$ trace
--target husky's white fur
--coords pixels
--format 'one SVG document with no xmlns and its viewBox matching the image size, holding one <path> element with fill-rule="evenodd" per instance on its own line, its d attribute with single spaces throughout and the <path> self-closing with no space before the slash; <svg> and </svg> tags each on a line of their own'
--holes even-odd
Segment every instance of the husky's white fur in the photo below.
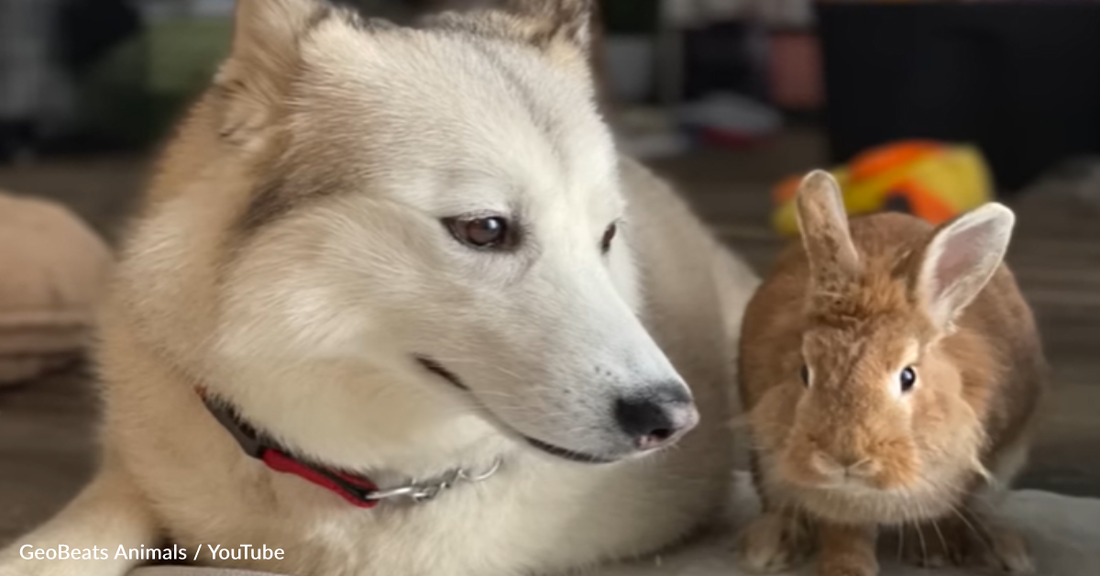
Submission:
<svg viewBox="0 0 1100 576">
<path fill-rule="evenodd" d="M 114 557 L 118 547 L 264 544 L 285 550 L 284 560 L 226 563 L 289 574 L 399 576 L 506 576 L 553 573 L 657 550 L 691 534 L 721 513 L 730 480 L 734 342 L 741 312 L 757 278 L 736 258 L 722 249 L 675 193 L 636 162 L 620 158 L 597 111 L 588 62 L 588 5 L 584 0 L 531 0 L 515 8 L 438 17 L 416 29 L 369 22 L 314 0 L 240 0 L 233 50 L 209 92 L 197 103 L 166 151 L 146 201 L 130 231 L 116 287 L 103 312 L 99 359 L 103 383 L 102 461 L 96 478 L 67 509 L 0 555 L 2 576 L 122 576 L 135 561 Z M 194 389 L 203 385 L 298 454 L 393 485 L 463 467 L 477 472 L 500 460 L 501 469 L 485 482 L 458 486 L 425 503 L 388 502 L 365 511 L 295 476 L 275 473 L 248 458 L 205 409 Z M 671 449 L 641 455 L 615 422 L 613 402 L 661 386 L 681 388 L 688 384 L 702 420 Z M 503 217 L 520 240 L 509 250 L 476 250 L 459 242 L 441 220 L 490 215 Z M 108 548 L 108 560 L 22 560 L 19 546 Z M 523 437 L 616 463 L 575 463 L 534 449 Z M 429 358 L 452 373 L 455 383 L 426 369 L 416 358 Z M 600 241 L 615 222 L 619 230 L 605 254 Z"/>
</svg>

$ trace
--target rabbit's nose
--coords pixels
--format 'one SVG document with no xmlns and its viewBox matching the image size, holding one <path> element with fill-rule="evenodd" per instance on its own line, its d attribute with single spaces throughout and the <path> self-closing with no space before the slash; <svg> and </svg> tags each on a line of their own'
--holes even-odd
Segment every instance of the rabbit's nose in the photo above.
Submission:
<svg viewBox="0 0 1100 576">
<path fill-rule="evenodd" d="M 876 473 L 878 466 L 872 458 L 848 454 L 835 455 L 824 451 L 817 451 L 812 458 L 812 462 L 819 473 L 841 480 L 858 479 L 866 478 Z"/>
<path fill-rule="evenodd" d="M 846 477 L 851 478 L 864 478 L 875 474 L 878 468 L 875 462 L 872 458 L 866 457 L 861 459 L 851 458 L 844 459 L 840 462 Z"/>
</svg>

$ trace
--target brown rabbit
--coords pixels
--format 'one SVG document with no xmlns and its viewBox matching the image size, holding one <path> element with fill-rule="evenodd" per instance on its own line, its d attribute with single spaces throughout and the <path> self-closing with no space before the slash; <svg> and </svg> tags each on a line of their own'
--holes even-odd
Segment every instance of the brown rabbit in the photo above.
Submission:
<svg viewBox="0 0 1100 576">
<path fill-rule="evenodd" d="M 909 560 L 923 566 L 968 565 L 1017 574 L 1034 570 L 1024 538 L 991 514 L 993 502 L 1025 463 L 1033 420 L 1044 389 L 1046 367 L 1033 316 L 1003 260 L 1016 217 L 1008 208 L 993 202 L 935 228 L 914 217 L 893 212 L 855 218 L 849 224 L 836 181 L 827 173 L 817 170 L 806 177 L 795 201 L 803 240 L 786 250 L 749 304 L 744 318 L 740 358 L 740 388 L 753 443 L 753 473 L 764 511 L 738 538 L 739 555 L 746 568 L 761 572 L 784 570 L 816 550 L 818 576 L 873 576 L 879 572 L 875 551 L 879 530 L 892 529 Z"/>
</svg>

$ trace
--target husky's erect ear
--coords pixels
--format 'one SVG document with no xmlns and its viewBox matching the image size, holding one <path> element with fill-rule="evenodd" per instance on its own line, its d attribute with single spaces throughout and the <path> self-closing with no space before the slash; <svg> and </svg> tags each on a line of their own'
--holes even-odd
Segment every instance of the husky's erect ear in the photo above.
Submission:
<svg viewBox="0 0 1100 576">
<path fill-rule="evenodd" d="M 591 47 L 592 36 L 593 0 L 506 0 L 506 9 L 529 22 L 528 27 L 525 31 L 528 41 L 541 46 L 548 46 L 555 42 L 567 42 L 587 53 Z"/>
<path fill-rule="evenodd" d="M 586 58 L 591 50 L 594 0 L 466 0 L 447 3 L 453 10 L 427 18 L 429 23 L 485 36 L 504 38 L 529 44 L 548 51 L 560 53 L 565 50 Z"/>
<path fill-rule="evenodd" d="M 262 140 L 263 129 L 269 125 L 285 95 L 286 88 L 299 64 L 299 40 L 318 22 L 328 16 L 333 8 L 319 0 L 238 0 L 235 16 L 231 53 L 215 79 L 221 106 L 222 125 L 220 131 L 222 137 L 235 144 L 246 146 Z"/>
</svg>

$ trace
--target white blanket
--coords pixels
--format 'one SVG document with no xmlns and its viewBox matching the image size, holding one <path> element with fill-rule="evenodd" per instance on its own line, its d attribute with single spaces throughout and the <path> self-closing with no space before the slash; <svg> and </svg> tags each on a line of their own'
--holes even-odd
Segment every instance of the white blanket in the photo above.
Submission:
<svg viewBox="0 0 1100 576">
<path fill-rule="evenodd" d="M 1100 576 L 1100 499 L 1074 498 L 1036 491 L 1018 491 L 1009 498 L 1005 511 L 1028 535 L 1036 555 L 1038 576 Z M 700 542 L 681 552 L 633 564 L 604 568 L 587 576 L 750 576 L 737 568 L 730 550 L 733 535 L 725 535 L 708 542 Z M 756 512 L 758 505 L 746 474 L 737 474 L 734 526 L 740 526 Z M 136 570 L 133 576 L 259 576 L 254 573 L 190 568 L 159 567 Z M 932 572 L 903 566 L 884 558 L 882 576 L 973 576 L 969 572 L 946 570 Z M 805 566 L 800 570 L 785 576 L 812 576 L 811 566 Z"/>
</svg>

